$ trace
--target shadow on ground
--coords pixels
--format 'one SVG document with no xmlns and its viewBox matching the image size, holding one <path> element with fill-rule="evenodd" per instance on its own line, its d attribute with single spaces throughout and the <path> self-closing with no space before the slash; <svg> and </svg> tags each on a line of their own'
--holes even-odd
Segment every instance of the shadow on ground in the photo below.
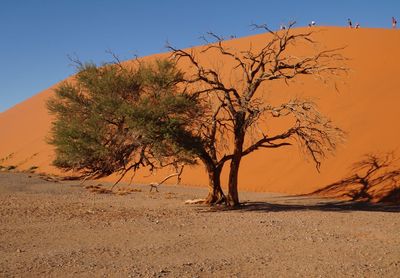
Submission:
<svg viewBox="0 0 400 278">
<path fill-rule="evenodd" d="M 388 203 L 400 205 L 400 173 L 399 158 L 398 160 L 393 152 L 383 154 L 366 154 L 363 159 L 353 164 L 351 168 L 351 173 L 343 179 L 328 185 L 311 193 L 310 195 L 322 195 L 341 198 L 345 197 L 355 201 L 379 203 Z"/>
<path fill-rule="evenodd" d="M 264 199 L 266 200 L 248 201 L 242 202 L 240 206 L 232 208 L 224 206 L 216 206 L 208 208 L 205 211 L 203 206 L 201 210 L 205 212 L 228 211 L 253 212 L 279 212 L 302 211 L 314 211 L 337 212 L 341 212 L 346 213 L 359 211 L 374 212 L 389 212 L 396 213 L 400 212 L 400 205 L 391 203 L 376 203 L 356 201 L 347 201 L 329 198 L 325 198 L 316 196 L 310 196 L 298 195 L 296 196 L 278 195 L 276 196 L 269 196 Z"/>
<path fill-rule="evenodd" d="M 400 212 L 400 205 L 392 205 L 374 204 L 358 202 L 331 202 L 327 203 L 307 204 L 284 204 L 264 202 L 247 202 L 242 204 L 234 210 L 247 211 L 272 212 L 293 211 L 312 211 L 343 212 L 364 211 L 387 212 L 392 212 L 396 213 Z"/>
</svg>

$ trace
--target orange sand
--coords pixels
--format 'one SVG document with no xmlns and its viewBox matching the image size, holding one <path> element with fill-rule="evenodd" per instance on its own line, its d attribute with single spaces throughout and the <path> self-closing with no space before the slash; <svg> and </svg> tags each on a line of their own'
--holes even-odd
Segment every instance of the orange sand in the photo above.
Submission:
<svg viewBox="0 0 400 278">
<path fill-rule="evenodd" d="M 270 100 L 278 101 L 289 96 L 306 96 L 316 100 L 322 111 L 348 133 L 347 140 L 339 149 L 335 156 L 329 157 L 323 164 L 319 174 L 313 164 L 304 160 L 298 148 L 294 146 L 271 150 L 262 150 L 252 154 L 244 159 L 240 173 L 240 190 L 279 192 L 292 194 L 307 193 L 348 176 L 350 165 L 359 160 L 365 153 L 395 151 L 400 147 L 400 129 L 397 122 L 400 117 L 398 106 L 400 102 L 400 72 L 399 68 L 400 54 L 398 47 L 400 43 L 400 34 L 398 30 L 370 29 L 355 29 L 328 27 L 318 27 L 314 39 L 319 42 L 318 49 L 329 49 L 347 46 L 342 52 L 349 60 L 346 65 L 350 68 L 349 74 L 337 82 L 338 92 L 331 87 L 309 78 L 293 83 L 288 86 L 277 82 L 265 89 L 264 97 Z M 38 172 L 60 174 L 58 170 L 50 166 L 53 155 L 52 147 L 45 142 L 51 125 L 51 117 L 47 113 L 45 102 L 52 94 L 52 89 L 50 88 L 0 114 L 0 160 L 12 154 L 10 158 L 0 163 L 0 165 L 16 165 L 21 171 L 32 166 L 39 166 Z M 207 185 L 207 180 L 204 169 L 200 166 L 184 170 L 183 183 L 191 185 Z M 254 47 L 268 39 L 267 33 L 254 36 L 231 40 L 226 42 L 229 47 L 246 50 L 251 42 Z M 138 176 L 135 182 L 158 181 L 165 173 L 158 173 L 158 177 L 145 178 Z M 203 61 L 215 61 L 214 55 L 202 57 Z M 221 63 L 222 74 L 229 74 L 226 65 Z M 224 173 L 222 184 L 226 184 L 226 173 Z M 295 50 L 302 52 L 302 45 Z"/>
</svg>

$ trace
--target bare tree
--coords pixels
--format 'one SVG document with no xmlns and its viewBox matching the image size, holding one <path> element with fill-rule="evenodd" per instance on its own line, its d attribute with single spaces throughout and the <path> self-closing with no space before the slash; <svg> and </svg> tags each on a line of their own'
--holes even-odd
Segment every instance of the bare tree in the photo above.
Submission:
<svg viewBox="0 0 400 278">
<path fill-rule="evenodd" d="M 347 71 L 341 64 L 345 60 L 339 52 L 340 49 L 324 50 L 310 56 L 298 57 L 290 55 L 290 50 L 297 42 L 305 43 L 311 46 L 315 46 L 312 36 L 313 31 L 303 33 L 292 30 L 293 24 L 290 24 L 289 28 L 276 32 L 270 30 L 264 25 L 254 25 L 256 29 L 261 29 L 270 33 L 270 40 L 259 46 L 242 51 L 229 48 L 223 38 L 213 33 L 209 33 L 205 39 L 210 43 L 198 51 L 177 49 L 170 45 L 167 46 L 177 62 L 188 62 L 192 70 L 186 77 L 184 81 L 187 90 L 191 90 L 197 96 L 201 95 L 209 107 L 209 113 L 205 114 L 197 131 L 205 143 L 199 158 L 203 161 L 209 174 L 211 191 L 207 200 L 210 204 L 225 197 L 220 187 L 220 175 L 223 165 L 229 161 L 230 165 L 228 185 L 229 189 L 226 201 L 228 205 L 235 206 L 239 204 L 238 188 L 238 174 L 242 158 L 247 155 L 261 148 L 277 148 L 293 144 L 293 138 L 302 146 L 306 153 L 310 155 L 318 170 L 327 153 L 334 151 L 343 136 L 343 131 L 335 126 L 331 121 L 318 112 L 316 105 L 312 101 L 301 99 L 293 99 L 276 107 L 264 102 L 262 96 L 264 90 L 262 84 L 279 80 L 289 81 L 303 75 L 312 75 L 324 80 L 328 77 Z M 270 135 L 266 127 L 261 125 L 261 121 L 268 121 L 280 117 L 289 117 L 293 119 L 293 124 L 285 132 Z M 233 63 L 229 77 L 223 76 L 217 66 L 213 66 L 210 61 L 200 60 L 200 55 L 216 53 L 222 58 Z M 213 196 L 212 190 L 218 192 L 219 197 Z M 231 144 L 227 144 L 226 140 L 231 140 Z M 206 39 L 210 37 L 212 41 Z"/>
</svg>

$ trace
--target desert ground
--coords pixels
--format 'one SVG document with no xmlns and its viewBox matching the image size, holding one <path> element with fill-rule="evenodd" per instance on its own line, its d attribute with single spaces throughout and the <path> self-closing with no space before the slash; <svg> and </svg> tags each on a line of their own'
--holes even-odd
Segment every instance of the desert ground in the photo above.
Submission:
<svg viewBox="0 0 400 278">
<path fill-rule="evenodd" d="M 397 277 L 400 273 L 400 207 L 346 203 L 330 199 L 267 193 L 241 192 L 242 208 L 233 210 L 199 205 L 186 205 L 185 200 L 205 197 L 207 189 L 184 186 L 159 186 L 159 192 L 149 192 L 149 187 L 144 185 L 130 186 L 130 194 L 106 194 L 94 193 L 80 185 L 78 181 L 51 181 L 34 174 L 0 172 L 0 277 L 226 277 Z M 128 188 L 126 184 L 119 188 Z"/>
</svg>

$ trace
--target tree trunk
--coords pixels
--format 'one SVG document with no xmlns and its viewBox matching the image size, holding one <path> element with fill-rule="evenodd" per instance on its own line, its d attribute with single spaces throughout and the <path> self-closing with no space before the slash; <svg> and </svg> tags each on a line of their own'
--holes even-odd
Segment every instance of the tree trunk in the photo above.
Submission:
<svg viewBox="0 0 400 278">
<path fill-rule="evenodd" d="M 213 166 L 209 165 L 207 168 L 209 180 L 209 192 L 207 197 L 205 203 L 208 204 L 212 205 L 219 204 L 226 202 L 226 198 L 222 190 L 220 181 L 221 169 L 219 169 Z"/>
<path fill-rule="evenodd" d="M 241 113 L 236 117 L 234 145 L 233 157 L 230 164 L 229 181 L 228 187 L 229 191 L 228 190 L 227 204 L 233 207 L 239 205 L 238 184 L 238 178 L 239 168 L 242 157 L 243 147 L 245 134 L 243 125 L 244 121 L 244 114 Z"/>
<path fill-rule="evenodd" d="M 228 205 L 233 207 L 239 205 L 238 184 L 238 175 L 241 158 L 242 157 L 237 157 L 239 158 L 233 158 L 230 165 L 229 181 L 228 188 L 229 189 L 228 194 L 227 201 Z"/>
<path fill-rule="evenodd" d="M 205 201 L 206 204 L 213 205 L 217 204 L 224 203 L 226 202 L 226 198 L 222 190 L 221 185 L 220 178 L 222 170 L 222 166 L 217 167 L 217 166 L 208 154 L 204 153 L 200 157 L 206 169 L 208 175 L 209 181 L 209 192 L 207 197 Z"/>
</svg>

